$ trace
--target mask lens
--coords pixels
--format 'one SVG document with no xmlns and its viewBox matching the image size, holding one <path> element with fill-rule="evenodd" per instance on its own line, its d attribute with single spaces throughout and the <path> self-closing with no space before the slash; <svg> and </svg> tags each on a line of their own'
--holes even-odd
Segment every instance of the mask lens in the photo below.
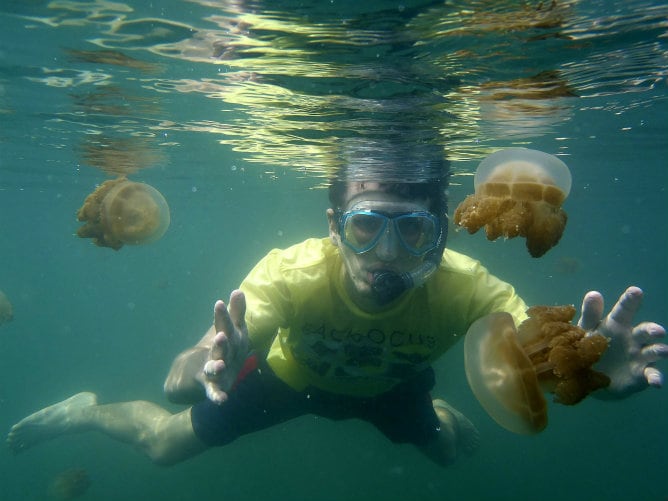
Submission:
<svg viewBox="0 0 668 501">
<path fill-rule="evenodd" d="M 438 224 L 436 219 L 432 214 L 420 212 L 399 216 L 394 219 L 397 231 L 401 239 L 404 246 L 413 254 L 423 254 L 434 248 L 438 239 Z"/>
<path fill-rule="evenodd" d="M 362 211 L 354 211 L 343 215 L 343 230 L 342 234 L 345 242 L 356 252 L 365 252 L 375 245 L 384 231 L 387 223 L 387 218 L 383 215 L 372 212 Z"/>
<path fill-rule="evenodd" d="M 397 215 L 393 217 L 377 212 L 365 210 L 345 212 L 341 217 L 341 233 L 344 243 L 358 253 L 366 252 L 375 246 L 386 231 L 388 222 L 392 221 L 395 230 L 404 248 L 413 255 L 422 255 L 436 247 L 439 235 L 439 224 L 437 218 L 428 212 L 416 212 Z"/>
</svg>

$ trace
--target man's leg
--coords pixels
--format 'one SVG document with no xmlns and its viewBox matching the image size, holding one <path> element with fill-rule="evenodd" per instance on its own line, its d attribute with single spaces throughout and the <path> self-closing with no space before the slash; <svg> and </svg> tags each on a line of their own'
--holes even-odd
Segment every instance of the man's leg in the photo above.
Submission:
<svg viewBox="0 0 668 501">
<path fill-rule="evenodd" d="M 413 378 L 401 383 L 386 393 L 362 401 L 362 405 L 358 405 L 359 416 L 370 421 L 386 435 L 393 443 L 413 443 L 431 460 L 442 466 L 452 465 L 460 457 L 472 454 L 479 446 L 479 434 L 476 428 L 465 416 L 441 399 L 432 400 L 430 393 L 435 383 L 434 371 L 430 368 L 417 374 Z"/>
<path fill-rule="evenodd" d="M 193 430 L 190 418 L 190 408 L 178 414 L 172 414 L 151 402 L 139 401 L 98 405 L 96 394 L 86 392 L 77 394 L 65 400 L 36 412 L 25 418 L 11 428 L 7 438 L 8 445 L 16 454 L 47 440 L 64 435 L 88 431 L 99 431 L 119 441 L 131 444 L 143 452 L 158 464 L 169 465 L 193 456 L 205 450 L 207 446 L 198 439 Z"/>
<path fill-rule="evenodd" d="M 442 466 L 450 466 L 459 458 L 470 455 L 480 446 L 479 433 L 475 427 L 465 416 L 441 399 L 434 399 L 432 404 L 440 422 L 440 427 L 436 439 L 425 445 L 419 446 L 420 450 L 433 461 Z"/>
</svg>

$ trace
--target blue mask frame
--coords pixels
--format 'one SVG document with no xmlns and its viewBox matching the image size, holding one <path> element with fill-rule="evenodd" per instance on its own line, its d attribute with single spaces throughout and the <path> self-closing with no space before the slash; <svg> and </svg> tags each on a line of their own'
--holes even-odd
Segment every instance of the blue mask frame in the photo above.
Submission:
<svg viewBox="0 0 668 501">
<path fill-rule="evenodd" d="M 339 213 L 339 233 L 344 244 L 358 254 L 368 252 L 376 246 L 388 230 L 390 223 L 404 249 L 410 254 L 416 256 L 423 256 L 435 248 L 439 243 L 442 231 L 439 218 L 427 211 L 416 211 L 397 213 L 391 213 L 369 210 L 353 210 Z"/>
</svg>

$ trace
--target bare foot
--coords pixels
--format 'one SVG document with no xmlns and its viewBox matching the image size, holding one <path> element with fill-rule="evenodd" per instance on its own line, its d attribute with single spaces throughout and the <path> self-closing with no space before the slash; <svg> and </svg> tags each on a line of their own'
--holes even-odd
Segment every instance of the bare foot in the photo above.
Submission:
<svg viewBox="0 0 668 501">
<path fill-rule="evenodd" d="M 88 392 L 81 392 L 65 400 L 40 410 L 26 417 L 12 427 L 7 437 L 7 444 L 14 453 L 19 453 L 37 444 L 70 431 L 74 423 L 74 418 L 81 409 L 98 404 L 96 394 Z"/>
<path fill-rule="evenodd" d="M 477 450 L 480 444 L 480 438 L 478 430 L 475 427 L 465 416 L 441 399 L 435 399 L 432 403 L 436 413 L 441 423 L 441 430 L 452 438 L 447 441 L 451 445 L 448 454 L 451 457 L 452 461 L 463 456 L 469 456 Z"/>
</svg>

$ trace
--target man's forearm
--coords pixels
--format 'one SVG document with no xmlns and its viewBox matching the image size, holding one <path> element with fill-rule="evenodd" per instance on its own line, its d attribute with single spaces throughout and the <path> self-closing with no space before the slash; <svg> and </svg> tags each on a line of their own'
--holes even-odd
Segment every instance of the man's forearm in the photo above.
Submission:
<svg viewBox="0 0 668 501">
<path fill-rule="evenodd" d="M 196 346 L 183 352 L 177 356 L 172 365 L 164 384 L 164 390 L 169 401 L 180 404 L 193 404 L 206 398 L 205 390 L 199 378 L 201 377 L 203 367 L 207 360 L 209 348 Z"/>
</svg>

